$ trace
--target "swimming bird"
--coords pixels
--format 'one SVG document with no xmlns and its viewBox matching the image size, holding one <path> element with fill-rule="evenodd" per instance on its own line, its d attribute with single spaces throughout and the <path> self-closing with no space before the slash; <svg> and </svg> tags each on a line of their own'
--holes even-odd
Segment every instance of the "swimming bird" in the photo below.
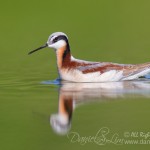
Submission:
<svg viewBox="0 0 150 150">
<path fill-rule="evenodd" d="M 28 53 L 28 54 L 32 54 L 34 52 L 42 49 L 47 47 L 52 48 L 55 50 L 56 54 L 58 71 L 60 79 L 69 81 L 74 82 L 109 82 L 116 81 L 133 80 L 145 75 L 150 72 L 150 61 L 149 63 L 137 64 L 122 64 L 107 62 L 94 62 L 82 60 L 77 59 L 72 56 L 71 53 L 68 37 L 65 33 L 61 32 L 55 32 L 49 36 L 48 40 L 46 44 Z"/>
</svg>

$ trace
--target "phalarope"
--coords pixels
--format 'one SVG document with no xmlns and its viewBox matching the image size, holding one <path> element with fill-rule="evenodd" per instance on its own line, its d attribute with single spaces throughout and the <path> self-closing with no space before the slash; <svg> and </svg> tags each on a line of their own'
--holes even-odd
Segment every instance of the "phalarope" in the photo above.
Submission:
<svg viewBox="0 0 150 150">
<path fill-rule="evenodd" d="M 95 62 L 87 61 L 76 59 L 71 55 L 70 47 L 67 35 L 65 33 L 59 32 L 55 32 L 49 36 L 48 40 L 46 44 L 28 53 L 30 54 L 41 49 L 48 47 L 55 49 L 56 54 L 57 58 L 57 63 L 58 71 L 60 79 L 75 82 L 103 82 L 118 81 L 129 80 L 133 80 L 145 75 L 150 72 L 150 63 L 139 64 L 133 65 L 135 64 L 120 64 L 108 62 Z"/>
</svg>

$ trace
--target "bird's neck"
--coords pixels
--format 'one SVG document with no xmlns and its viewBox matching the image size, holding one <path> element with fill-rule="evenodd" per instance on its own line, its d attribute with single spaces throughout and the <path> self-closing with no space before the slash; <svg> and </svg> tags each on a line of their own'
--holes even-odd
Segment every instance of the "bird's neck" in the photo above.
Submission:
<svg viewBox="0 0 150 150">
<path fill-rule="evenodd" d="M 65 66 L 70 63 L 71 59 L 71 54 L 69 44 L 67 44 L 67 45 L 60 48 L 56 50 L 57 63 L 58 69 L 60 69 L 64 67 Z"/>
</svg>

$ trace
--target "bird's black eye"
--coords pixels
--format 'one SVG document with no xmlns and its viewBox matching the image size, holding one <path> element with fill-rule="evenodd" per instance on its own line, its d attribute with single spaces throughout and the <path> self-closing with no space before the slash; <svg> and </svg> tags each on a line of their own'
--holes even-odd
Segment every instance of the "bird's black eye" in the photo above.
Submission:
<svg viewBox="0 0 150 150">
<path fill-rule="evenodd" d="M 58 41 L 58 37 L 56 37 L 53 41 L 54 43 Z"/>
</svg>

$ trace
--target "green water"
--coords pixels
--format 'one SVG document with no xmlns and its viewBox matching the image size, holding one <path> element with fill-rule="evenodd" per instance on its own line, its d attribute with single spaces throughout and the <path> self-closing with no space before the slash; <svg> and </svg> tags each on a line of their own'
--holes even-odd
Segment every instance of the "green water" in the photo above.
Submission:
<svg viewBox="0 0 150 150">
<path fill-rule="evenodd" d="M 58 112 L 59 93 L 64 86 L 41 84 L 42 81 L 53 80 L 57 78 L 56 60 L 54 51 L 48 48 L 28 57 L 27 52 L 42 45 L 46 42 L 49 35 L 56 31 L 61 31 L 66 33 L 69 37 L 72 53 L 77 58 L 94 61 L 108 61 L 122 63 L 141 63 L 150 61 L 149 56 L 150 52 L 150 1 L 146 0 L 141 1 L 129 0 L 124 1 L 116 0 L 103 0 L 71 1 L 67 0 L 63 1 L 58 0 L 56 1 L 49 0 L 37 1 L 18 1 L 20 0 L 8 1 L 1 1 L 0 8 L 0 28 L 1 32 L 0 41 L 0 66 L 1 70 L 0 75 L 0 149 L 5 150 L 23 150 L 65 149 L 69 148 L 74 149 L 127 149 L 149 149 L 149 144 L 129 144 L 117 145 L 113 143 L 108 143 L 102 146 L 92 142 L 88 142 L 82 146 L 80 142 L 73 142 L 65 135 L 61 136 L 55 133 L 50 124 L 50 116 Z M 73 93 L 70 90 L 68 95 L 75 99 L 75 107 L 72 113 L 71 128 L 68 133 L 75 132 L 85 137 L 94 136 L 102 127 L 107 127 L 110 131 L 108 138 L 117 133 L 122 139 L 124 132 L 135 132 L 139 133 L 142 132 L 146 133 L 150 132 L 149 121 L 150 108 L 149 93 L 149 82 L 144 83 L 144 85 L 130 85 L 126 92 L 121 91 L 122 96 L 114 91 L 103 91 L 100 95 L 92 90 L 84 91 Z M 141 137 L 130 137 L 130 139 L 141 139 Z M 109 92 L 114 92 L 114 94 L 109 95 Z M 116 97 L 112 99 L 112 95 L 116 95 Z"/>
</svg>

